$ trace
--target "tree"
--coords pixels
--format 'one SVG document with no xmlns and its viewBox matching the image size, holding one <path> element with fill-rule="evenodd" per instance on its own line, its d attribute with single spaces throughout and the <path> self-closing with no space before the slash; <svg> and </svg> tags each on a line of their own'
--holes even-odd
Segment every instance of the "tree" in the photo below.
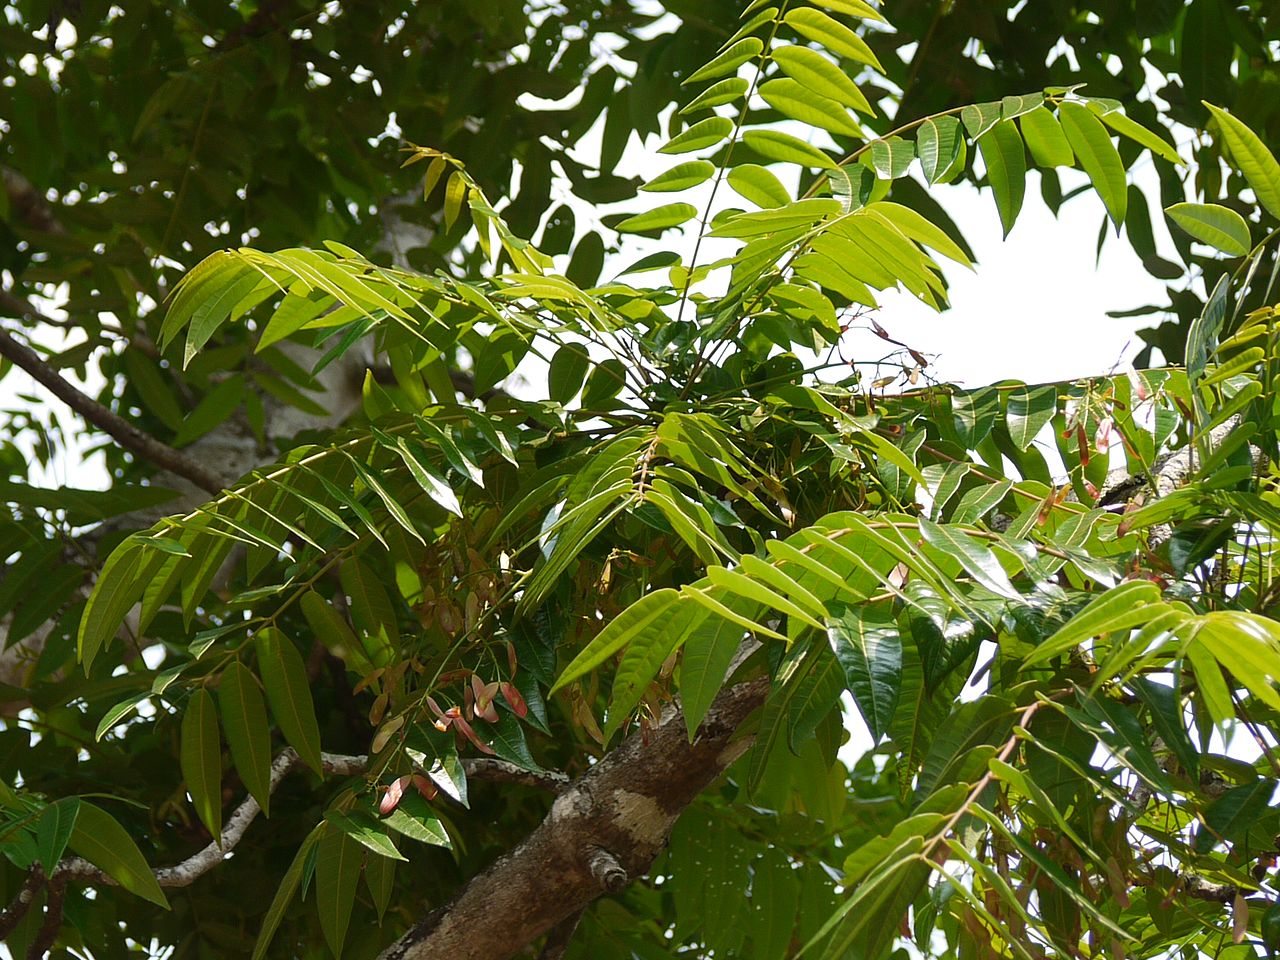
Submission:
<svg viewBox="0 0 1280 960">
<path fill-rule="evenodd" d="M 153 943 L 179 953 L 414 957 L 751 955 L 886 956 L 902 936 L 932 956 L 1245 954 L 1277 942 L 1272 889 L 1280 628 L 1273 617 L 1276 312 L 1248 302 L 1280 208 L 1280 167 L 1258 135 L 1226 109 L 1205 106 L 1213 136 L 1258 201 L 1248 214 L 1179 196 L 1170 218 L 1222 255 L 1206 305 L 1187 332 L 1184 366 L 1040 387 L 1010 381 L 971 392 L 928 383 L 923 359 L 907 347 L 874 364 L 835 362 L 847 326 L 875 323 L 876 293 L 898 285 L 941 309 L 947 292 L 936 256 L 971 262 L 909 175 L 935 188 L 981 167 L 1006 229 L 1019 214 L 1027 169 L 1078 166 L 1119 230 L 1129 210 L 1125 171 L 1138 155 L 1180 165 L 1177 149 L 1108 100 L 1061 86 L 884 121 L 864 93 L 881 69 L 879 13 L 857 0 L 747 8 L 738 31 L 687 81 L 692 97 L 667 126 L 673 165 L 644 184 L 646 193 L 696 192 L 616 221 L 619 232 L 657 234 L 682 225 L 730 250 L 714 263 L 659 252 L 606 283 L 568 274 L 501 215 L 466 157 L 423 146 L 410 153 L 448 236 L 473 238 L 457 273 L 367 258 L 348 244 L 210 252 L 145 321 L 158 358 L 244 378 L 276 344 L 294 343 L 325 368 L 372 336 L 385 376 L 365 378 L 352 422 L 283 441 L 278 460 L 227 486 L 202 462 L 75 389 L 13 333 L 0 332 L 0 352 L 67 400 L 123 450 L 106 493 L 9 484 L 7 598 L 13 635 L 43 625 L 41 648 L 10 696 L 27 707 L 5 730 L 3 929 L 16 951 L 112 954 Z M 164 501 L 152 465 L 213 493 L 139 531 L 107 517 Z M 839 760 L 846 691 L 875 745 L 848 768 Z M 502 388 L 527 355 L 547 362 L 545 397 L 523 400 Z M 81 546 L 103 558 L 88 599 L 76 599 L 84 568 L 52 563 Z M 1259 744 L 1256 763 L 1223 746 L 1239 730 Z"/>
</svg>

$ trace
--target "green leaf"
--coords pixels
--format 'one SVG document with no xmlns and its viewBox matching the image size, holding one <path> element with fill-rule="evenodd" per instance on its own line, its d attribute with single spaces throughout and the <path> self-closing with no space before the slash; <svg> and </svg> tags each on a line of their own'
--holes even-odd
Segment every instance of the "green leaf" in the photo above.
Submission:
<svg viewBox="0 0 1280 960">
<path fill-rule="evenodd" d="M 81 617 L 77 633 L 77 655 L 87 675 L 98 653 L 116 633 L 128 612 L 141 597 L 144 589 L 154 571 L 163 563 L 163 555 L 144 548 L 141 543 L 143 534 L 136 533 L 129 536 L 112 551 L 103 567 Z"/>
<path fill-rule="evenodd" d="M 363 811 L 354 810 L 347 813 L 329 811 L 325 816 L 326 821 L 335 826 L 348 836 L 380 857 L 396 860 L 407 860 L 395 847 L 391 840 L 382 829 L 378 821 Z"/>
<path fill-rule="evenodd" d="M 986 164 L 988 177 L 994 193 L 1005 236 L 1007 237 L 1016 220 L 1024 199 L 1026 167 L 1024 146 L 1015 124 L 1009 120 L 1001 120 L 976 142 Z"/>
<path fill-rule="evenodd" d="M 682 81 L 684 85 L 727 75 L 737 70 L 740 66 L 759 54 L 764 48 L 763 42 L 757 37 L 745 37 L 732 45 Z"/>
<path fill-rule="evenodd" d="M 806 167 L 816 167 L 826 169 L 832 169 L 837 165 L 825 152 L 789 134 L 772 130 L 748 130 L 742 137 L 744 145 L 766 159 L 797 164 Z"/>
<path fill-rule="evenodd" d="M 559 404 L 568 404 L 581 390 L 591 360 L 585 346 L 578 343 L 567 343 L 560 347 L 553 356 L 549 365 L 548 376 L 548 397 Z"/>
<path fill-rule="evenodd" d="M 222 759 L 215 704 L 207 690 L 202 687 L 193 692 L 182 720 L 180 758 L 183 777 L 197 814 L 216 842 L 220 841 L 222 829 Z"/>
<path fill-rule="evenodd" d="M 1280 625 L 1266 617 L 1238 611 L 1215 611 L 1204 615 L 1194 625 L 1192 635 L 1243 685 L 1254 695 L 1274 709 L 1280 709 L 1280 696 L 1275 689 L 1275 683 L 1280 680 Z"/>
<path fill-rule="evenodd" d="M 1022 135 L 1037 166 L 1045 169 L 1063 166 L 1073 166 L 1075 157 L 1070 145 L 1058 121 L 1052 112 L 1041 105 L 1019 117 L 1019 123 Z"/>
<path fill-rule="evenodd" d="M 878 72 L 883 72 L 883 67 L 868 44 L 851 29 L 828 15 L 808 7 L 798 7 L 789 10 L 783 18 L 786 23 L 807 39 L 815 42 L 828 51 L 839 56 L 869 65 Z"/>
<path fill-rule="evenodd" d="M 388 827 L 411 839 L 448 849 L 452 844 L 445 829 L 423 797 L 414 790 L 404 795 L 394 811 L 383 820 Z"/>
<path fill-rule="evenodd" d="M 806 46 L 791 45 L 772 49 L 771 57 L 785 73 L 799 84 L 814 93 L 874 117 L 875 112 L 866 98 L 848 76 L 819 52 Z"/>
<path fill-rule="evenodd" d="M 1059 116 L 1067 139 L 1094 187 L 1102 199 L 1118 231 L 1124 220 L 1127 203 L 1127 188 L 1123 164 L 1110 136 L 1098 118 L 1087 108 L 1077 103 L 1066 101 L 1059 105 Z"/>
<path fill-rule="evenodd" d="M 317 909 L 324 938 L 335 958 L 340 958 L 347 932 L 360 873 L 362 859 L 361 846 L 340 829 L 330 826 L 318 843 L 315 865 Z"/>
<path fill-rule="evenodd" d="M 639 190 L 651 192 L 667 192 L 685 190 L 699 185 L 709 179 L 715 172 L 715 166 L 707 160 L 694 160 L 678 164 L 644 184 Z"/>
<path fill-rule="evenodd" d="M 1177 165 L 1185 165 L 1185 161 L 1178 155 L 1176 148 L 1155 133 L 1149 130 L 1118 110 L 1101 110 L 1097 102 L 1091 102 L 1088 107 L 1100 116 L 1102 122 L 1117 132 L 1146 147 L 1153 153 Z"/>
<path fill-rule="evenodd" d="M 815 0 L 815 5 L 836 12 L 863 19 L 867 19 L 879 22 L 885 22 L 883 15 L 871 5 L 863 0 Z"/>
<path fill-rule="evenodd" d="M 1194 846 L 1198 853 L 1208 853 L 1218 842 L 1244 844 L 1250 831 L 1269 811 L 1270 803 L 1276 790 L 1277 780 L 1269 778 L 1261 778 L 1256 781 L 1229 789 L 1210 804 L 1203 812 L 1203 823 L 1196 834 Z"/>
<path fill-rule="evenodd" d="M 1155 584 L 1145 580 L 1137 580 L 1124 583 L 1099 595 L 1029 654 L 1023 662 L 1024 668 L 1041 663 L 1071 650 L 1088 639 L 1117 630 L 1127 629 L 1140 625 L 1166 609 L 1160 601 L 1160 590 Z"/>
<path fill-rule="evenodd" d="M 669 140 L 657 152 L 667 154 L 677 154 L 690 152 L 719 144 L 732 133 L 734 126 L 733 122 L 727 118 L 714 116 L 695 123 L 679 134 Z"/>
<path fill-rule="evenodd" d="M 962 248 L 942 230 L 913 209 L 890 201 L 879 201 L 866 207 L 872 216 L 881 216 L 890 222 L 900 232 L 911 239 L 965 266 L 972 266 L 972 263 Z"/>
<path fill-rule="evenodd" d="M 1002 112 L 1001 104 L 997 101 L 967 105 L 961 110 L 961 119 L 970 137 L 976 141 L 984 135 L 1001 120 Z"/>
<path fill-rule="evenodd" d="M 699 607 L 700 617 L 688 628 L 689 634 L 683 648 L 679 681 L 682 707 L 689 739 L 692 743 L 709 707 L 725 682 L 728 669 L 745 636 L 745 630 L 739 623 L 714 615 L 708 609 Z M 739 616 L 754 620 L 759 614 L 759 605 L 734 597 L 725 601 L 735 606 Z"/>
<path fill-rule="evenodd" d="M 989 548 L 970 536 L 947 525 L 939 525 L 920 517 L 919 526 L 925 540 L 959 562 L 962 568 L 980 584 L 998 595 L 1015 599 L 1020 597 L 995 555 Z"/>
<path fill-rule="evenodd" d="M 777 78 L 764 82 L 757 91 L 767 103 L 786 117 L 793 120 L 847 136 L 861 136 L 861 129 L 851 118 L 844 107 L 835 100 L 814 92 L 791 78 Z"/>
<path fill-rule="evenodd" d="M 379 923 L 382 922 L 394 891 L 396 860 L 380 856 L 366 859 L 363 874 L 366 886 L 376 909 Z"/>
<path fill-rule="evenodd" d="M 677 649 L 687 636 L 691 621 L 706 617 L 708 612 L 692 604 L 677 604 L 673 617 L 654 618 L 645 629 L 634 634 L 624 648 L 621 661 L 615 674 L 604 731 L 605 744 L 609 743 L 614 735 L 629 719 L 633 711 L 669 656 Z"/>
<path fill-rule="evenodd" d="M 270 736 L 265 705 L 257 683 L 251 672 L 238 661 L 232 661 L 224 671 L 218 690 L 218 702 L 226 737 L 236 769 L 248 790 L 267 815 L 270 796 Z"/>
<path fill-rule="evenodd" d="M 1205 105 L 1218 123 L 1221 135 L 1237 167 L 1242 171 L 1262 206 L 1274 217 L 1280 218 L 1280 166 L 1272 153 L 1251 129 L 1242 122 L 1223 109 L 1206 103 Z"/>
<path fill-rule="evenodd" d="M 305 866 L 323 828 L 323 822 L 312 830 L 300 846 L 284 875 L 272 901 L 262 919 L 251 960 L 263 960 L 272 939 L 285 913 L 299 889 Z"/>
<path fill-rule="evenodd" d="M 1197 240 L 1232 256 L 1244 256 L 1251 250 L 1251 238 L 1247 222 L 1235 211 L 1217 204 L 1206 204 L 1183 202 L 1167 207 L 1165 213 L 1185 231 Z"/>
<path fill-rule="evenodd" d="M 286 739 L 308 766 L 318 774 L 322 774 L 320 733 L 306 668 L 301 656 L 293 642 L 274 628 L 263 628 L 254 636 L 259 670 L 271 709 Z"/>
<path fill-rule="evenodd" d="M 342 564 L 339 574 L 341 585 L 350 600 L 350 612 L 366 638 L 366 651 L 376 666 L 385 666 L 400 644 L 398 618 L 383 583 L 363 560 L 355 556 Z"/>
<path fill-rule="evenodd" d="M 697 208 L 690 203 L 678 202 L 659 206 L 643 213 L 626 218 L 614 227 L 619 233 L 638 233 L 657 230 L 662 230 L 681 225 L 697 216 Z"/>
<path fill-rule="evenodd" d="M 896 709 L 902 681 L 902 644 L 897 625 L 889 614 L 870 607 L 850 607 L 842 615 L 827 620 L 827 638 L 844 673 L 848 688 L 876 743 L 888 732 Z"/>
<path fill-rule="evenodd" d="M 445 192 L 444 215 L 446 233 L 451 230 L 460 213 L 469 188 L 464 174 L 459 170 L 454 170 L 447 182 Z"/>
<path fill-rule="evenodd" d="M 434 503 L 457 516 L 462 516 L 462 508 L 457 495 L 429 459 L 420 445 L 410 443 L 403 437 L 397 437 L 395 449 L 412 474 L 414 479 Z"/>
<path fill-rule="evenodd" d="M 912 162 L 915 158 L 915 144 L 900 137 L 894 136 L 871 141 L 870 157 L 872 165 L 880 177 L 889 180 L 897 179 L 906 175 Z"/>
<path fill-rule="evenodd" d="M 706 89 L 678 112 L 681 116 L 705 109 L 736 101 L 748 90 L 750 84 L 745 78 L 733 77 L 716 82 Z"/>
<path fill-rule="evenodd" d="M 101 869 L 118 882 L 122 888 L 168 910 L 169 905 L 150 868 L 134 841 L 116 819 L 92 803 L 81 800 L 76 821 L 68 842 L 70 849 Z"/>
<path fill-rule="evenodd" d="M 1172 751 L 1193 782 L 1199 782 L 1200 758 L 1191 740 L 1186 727 L 1181 697 L 1174 687 L 1143 677 L 1136 677 L 1128 682 L 1148 708 L 1154 725 L 1164 742 Z"/>
<path fill-rule="evenodd" d="M 81 802 L 78 797 L 66 797 L 47 805 L 36 821 L 36 845 L 39 852 L 39 857 L 46 876 L 51 876 L 73 833 L 79 814 Z"/>
<path fill-rule="evenodd" d="M 1019 451 L 1026 450 L 1046 424 L 1051 421 L 1057 410 L 1058 387 L 1052 386 L 1031 388 L 1021 385 L 1008 396 L 1007 424 L 1010 435 Z"/>
<path fill-rule="evenodd" d="M 565 686 L 596 668 L 644 632 L 663 628 L 675 612 L 672 608 L 680 602 L 680 594 L 673 589 L 664 588 L 645 595 L 612 620 L 566 667 L 551 689 L 552 696 Z"/>
<path fill-rule="evenodd" d="M 1044 94 L 1040 92 L 1031 94 L 1006 96 L 1001 99 L 1001 115 L 1003 120 L 1010 120 L 1020 117 L 1041 107 L 1044 101 Z"/>
<path fill-rule="evenodd" d="M 917 135 L 917 150 L 926 179 L 930 185 L 940 182 L 947 182 L 963 170 L 966 160 L 966 147 L 959 121 L 950 115 L 925 120 L 919 127 Z"/>
<path fill-rule="evenodd" d="M 99 741 L 127 715 L 133 711 L 139 703 L 151 697 L 150 691 L 133 695 L 109 708 L 100 721 L 95 731 L 95 741 Z"/>
<path fill-rule="evenodd" d="M 759 164 L 743 164 L 730 170 L 727 179 L 729 186 L 746 199 L 763 208 L 771 208 L 783 206 L 791 203 L 791 195 L 774 174 Z"/>
</svg>

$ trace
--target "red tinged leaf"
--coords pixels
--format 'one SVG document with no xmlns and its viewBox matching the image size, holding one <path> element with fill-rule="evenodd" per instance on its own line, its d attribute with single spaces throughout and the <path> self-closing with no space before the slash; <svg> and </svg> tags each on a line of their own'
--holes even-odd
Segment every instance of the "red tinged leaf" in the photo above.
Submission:
<svg viewBox="0 0 1280 960">
<path fill-rule="evenodd" d="M 501 685 L 501 691 L 504 698 L 518 717 L 525 718 L 528 713 L 528 707 L 526 702 L 519 690 L 511 682 L 503 682 Z"/>
<path fill-rule="evenodd" d="M 490 755 L 494 755 L 494 750 L 481 740 L 467 721 L 460 715 L 452 719 L 453 726 L 459 731 L 475 746 L 483 753 Z"/>
<path fill-rule="evenodd" d="M 439 791 L 435 783 L 428 777 L 416 773 L 411 779 L 414 786 L 422 797 L 429 801 L 434 799 Z"/>
<path fill-rule="evenodd" d="M 380 802 L 379 807 L 380 815 L 387 816 L 395 810 L 403 796 L 404 790 L 411 778 L 407 776 L 402 776 L 393 781 L 387 789 Z"/>
</svg>

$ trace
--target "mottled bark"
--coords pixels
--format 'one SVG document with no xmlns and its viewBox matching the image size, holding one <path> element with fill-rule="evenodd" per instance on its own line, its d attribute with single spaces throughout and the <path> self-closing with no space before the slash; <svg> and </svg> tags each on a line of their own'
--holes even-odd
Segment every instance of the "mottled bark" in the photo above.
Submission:
<svg viewBox="0 0 1280 960">
<path fill-rule="evenodd" d="M 764 703 L 769 680 L 761 678 L 726 688 L 716 699 L 692 745 L 688 741 L 682 712 L 673 708 L 647 737 L 636 734 L 590 769 L 558 797 L 547 817 L 523 842 L 468 882 L 450 902 L 431 913 L 382 954 L 380 960 L 498 960 L 516 955 L 539 938 L 563 924 L 604 893 L 613 892 L 645 874 L 667 841 L 674 823 L 689 804 L 750 746 L 752 737 L 739 735 L 743 723 Z"/>
</svg>

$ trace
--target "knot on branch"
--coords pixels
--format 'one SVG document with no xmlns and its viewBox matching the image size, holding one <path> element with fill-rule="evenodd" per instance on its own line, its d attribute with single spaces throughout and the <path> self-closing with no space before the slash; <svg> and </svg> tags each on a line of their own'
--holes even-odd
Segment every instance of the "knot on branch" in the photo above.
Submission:
<svg viewBox="0 0 1280 960">
<path fill-rule="evenodd" d="M 629 881 L 626 871 L 616 857 L 610 852 L 602 847 L 595 846 L 588 848 L 587 859 L 587 864 L 592 875 L 603 890 L 612 893 L 616 893 L 622 890 Z"/>
</svg>

